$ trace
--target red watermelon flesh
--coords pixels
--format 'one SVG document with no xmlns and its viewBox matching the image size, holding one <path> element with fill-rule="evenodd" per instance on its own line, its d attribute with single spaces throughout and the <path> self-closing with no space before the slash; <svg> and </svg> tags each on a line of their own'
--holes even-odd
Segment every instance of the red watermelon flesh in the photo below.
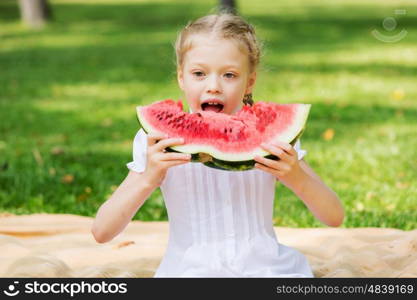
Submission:
<svg viewBox="0 0 417 300">
<path fill-rule="evenodd" d="M 232 115 L 210 111 L 203 111 L 192 113 L 184 112 L 182 102 L 168 99 L 145 106 L 137 106 L 137 113 L 139 121 L 146 132 L 150 133 L 164 133 L 171 137 L 184 137 L 185 144 L 172 147 L 175 151 L 187 153 L 206 153 L 218 159 L 228 161 L 243 161 L 253 159 L 255 155 L 265 156 L 269 154 L 260 147 L 260 143 L 272 143 L 276 141 L 291 142 L 302 133 L 310 108 L 311 104 L 281 104 L 265 102 L 257 102 L 252 106 L 245 105 L 241 110 Z"/>
</svg>

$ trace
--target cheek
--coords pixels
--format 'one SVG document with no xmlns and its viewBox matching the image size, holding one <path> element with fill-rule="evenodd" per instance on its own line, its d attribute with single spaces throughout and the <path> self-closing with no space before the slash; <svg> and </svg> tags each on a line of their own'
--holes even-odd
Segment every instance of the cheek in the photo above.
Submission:
<svg viewBox="0 0 417 300">
<path fill-rule="evenodd" d="M 237 81 L 232 84 L 230 84 L 230 89 L 229 89 L 231 94 L 232 94 L 234 98 L 242 98 L 245 92 L 245 85 L 243 81 Z"/>
<path fill-rule="evenodd" d="M 199 101 L 201 93 L 201 88 L 200 90 L 199 85 L 194 83 L 194 82 L 189 81 L 185 84 L 184 85 L 184 93 L 191 106 L 196 109 L 200 109 L 199 105 Z"/>
<path fill-rule="evenodd" d="M 198 86 L 201 86 L 203 81 L 202 80 L 198 80 L 191 76 L 188 76 L 184 81 L 189 89 L 197 89 Z"/>
<path fill-rule="evenodd" d="M 195 86 L 189 86 L 186 91 L 186 94 L 193 98 L 198 98 L 200 93 L 198 88 Z"/>
<path fill-rule="evenodd" d="M 246 79 L 242 77 L 240 79 L 239 77 L 239 81 L 238 79 L 235 84 L 241 89 L 245 89 L 246 85 Z"/>
<path fill-rule="evenodd" d="M 188 94 L 195 94 L 198 89 L 198 84 L 197 84 L 191 80 L 187 79 L 189 80 L 184 80 L 184 87 L 183 85 L 184 91 Z"/>
</svg>

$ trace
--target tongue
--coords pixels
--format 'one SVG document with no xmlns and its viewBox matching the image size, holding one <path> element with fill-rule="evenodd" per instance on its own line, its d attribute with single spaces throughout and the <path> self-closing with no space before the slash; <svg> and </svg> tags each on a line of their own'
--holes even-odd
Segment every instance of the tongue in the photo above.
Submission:
<svg viewBox="0 0 417 300">
<path fill-rule="evenodd" d="M 206 105 L 204 109 L 204 111 L 209 111 L 220 112 L 222 108 L 222 106 L 220 105 Z"/>
</svg>

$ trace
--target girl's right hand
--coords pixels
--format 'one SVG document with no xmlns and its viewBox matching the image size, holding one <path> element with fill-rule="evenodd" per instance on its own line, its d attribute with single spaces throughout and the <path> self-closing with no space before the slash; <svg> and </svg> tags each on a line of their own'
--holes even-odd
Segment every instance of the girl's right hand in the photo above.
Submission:
<svg viewBox="0 0 417 300">
<path fill-rule="evenodd" d="M 170 167 L 190 162 L 191 158 L 190 154 L 170 152 L 165 152 L 165 148 L 175 145 L 178 145 L 184 143 L 183 138 L 168 138 L 164 135 L 158 134 L 148 134 L 147 139 L 148 146 L 147 147 L 147 163 L 145 173 L 150 185 L 158 187 L 162 184 L 162 182 L 165 177 L 167 171 Z"/>
</svg>

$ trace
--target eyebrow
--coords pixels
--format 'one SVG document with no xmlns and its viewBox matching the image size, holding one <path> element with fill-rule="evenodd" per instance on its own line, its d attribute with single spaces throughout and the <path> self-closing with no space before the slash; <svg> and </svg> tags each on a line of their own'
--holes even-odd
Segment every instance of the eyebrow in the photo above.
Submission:
<svg viewBox="0 0 417 300">
<path fill-rule="evenodd" d="M 233 68 L 238 69 L 240 68 L 236 65 L 230 64 L 223 66 L 223 68 Z M 208 66 L 203 63 L 197 62 L 198 63 L 193 63 L 192 66 L 198 65 L 203 67 L 207 67 Z"/>
</svg>

